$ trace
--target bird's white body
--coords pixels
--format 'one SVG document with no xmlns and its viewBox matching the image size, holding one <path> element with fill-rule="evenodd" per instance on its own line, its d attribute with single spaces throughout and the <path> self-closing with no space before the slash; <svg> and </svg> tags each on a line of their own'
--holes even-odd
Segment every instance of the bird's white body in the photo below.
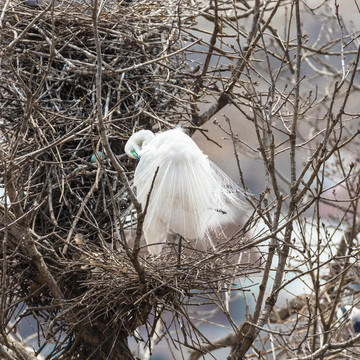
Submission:
<svg viewBox="0 0 360 360">
<path fill-rule="evenodd" d="M 144 209 L 148 201 L 148 205 L 143 227 L 143 232 L 151 253 L 156 254 L 160 252 L 168 233 L 177 233 L 187 240 L 204 238 L 209 231 L 218 229 L 223 218 L 230 219 L 229 210 L 231 206 L 241 207 L 242 203 L 239 199 L 240 188 L 236 185 L 209 160 L 192 139 L 178 128 L 155 134 L 147 130 L 142 130 L 131 136 L 125 147 L 126 153 L 131 157 L 140 159 L 134 175 L 134 183 L 137 193 L 137 198 Z"/>
<path fill-rule="evenodd" d="M 347 305 L 346 305 L 342 307 L 342 310 L 343 314 L 349 318 L 351 323 L 351 332 L 356 334 L 360 333 L 360 309 L 357 308 L 353 306 Z"/>
</svg>

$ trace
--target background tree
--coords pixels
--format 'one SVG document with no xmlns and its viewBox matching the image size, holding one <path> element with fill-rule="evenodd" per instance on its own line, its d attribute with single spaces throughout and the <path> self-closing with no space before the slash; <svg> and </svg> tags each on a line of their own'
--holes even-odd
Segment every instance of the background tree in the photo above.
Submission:
<svg viewBox="0 0 360 360">
<path fill-rule="evenodd" d="M 1 242 L 0 355 L 7 359 L 134 359 L 146 359 L 167 343 L 171 358 L 193 360 L 206 357 L 304 359 L 357 357 L 359 335 L 353 333 L 348 315 L 339 311 L 342 305 L 358 305 L 359 164 L 359 108 L 358 104 L 359 26 L 350 20 L 360 12 L 356 0 L 352 1 L 202 1 L 100 1 L 22 2 L 3 0 L 0 18 L 1 67 L 0 106 L 2 199 L 0 205 Z M 246 191 L 250 211 L 227 238 L 215 239 L 216 247 L 195 248 L 189 241 L 180 268 L 176 268 L 176 239 L 170 238 L 160 257 L 149 256 L 140 236 L 144 215 L 130 186 L 135 163 L 124 156 L 122 147 L 135 129 L 163 130 L 181 125 L 203 145 L 231 147 L 238 172 L 234 176 Z M 281 293 L 292 299 L 280 312 L 275 306 Z M 27 323 L 29 337 L 22 336 Z M 239 312 L 245 312 L 245 319 L 239 319 Z"/>
</svg>

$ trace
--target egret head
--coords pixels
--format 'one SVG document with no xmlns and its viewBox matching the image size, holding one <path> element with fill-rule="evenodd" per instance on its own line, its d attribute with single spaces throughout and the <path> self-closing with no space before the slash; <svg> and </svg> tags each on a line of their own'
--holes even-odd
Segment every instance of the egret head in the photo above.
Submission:
<svg viewBox="0 0 360 360">
<path fill-rule="evenodd" d="M 125 146 L 125 151 L 128 156 L 135 159 L 140 160 L 141 154 L 143 147 L 155 137 L 155 136 L 151 131 L 147 130 L 141 130 L 130 137 Z"/>
</svg>

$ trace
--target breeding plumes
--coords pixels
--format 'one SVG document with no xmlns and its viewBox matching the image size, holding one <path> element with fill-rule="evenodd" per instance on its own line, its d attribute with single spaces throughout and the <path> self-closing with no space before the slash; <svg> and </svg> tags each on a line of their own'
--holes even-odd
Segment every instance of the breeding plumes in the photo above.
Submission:
<svg viewBox="0 0 360 360">
<path fill-rule="evenodd" d="M 192 139 L 179 128 L 155 134 L 148 130 L 141 130 L 130 137 L 125 147 L 125 151 L 129 157 L 139 160 L 134 176 L 134 184 L 136 188 L 137 198 L 144 208 L 148 200 L 148 206 L 143 226 L 144 237 L 152 254 L 161 253 L 162 245 L 170 232 L 177 234 L 188 240 L 203 239 L 211 233 L 221 232 L 222 225 L 231 221 L 234 216 L 234 208 L 238 214 L 244 206 L 241 200 L 242 190 L 227 176 L 209 160 Z"/>
</svg>

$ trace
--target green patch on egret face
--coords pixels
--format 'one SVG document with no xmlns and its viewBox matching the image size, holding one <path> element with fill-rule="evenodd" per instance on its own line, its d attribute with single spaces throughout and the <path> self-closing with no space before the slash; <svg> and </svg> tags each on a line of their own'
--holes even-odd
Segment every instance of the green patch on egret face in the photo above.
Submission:
<svg viewBox="0 0 360 360">
<path fill-rule="evenodd" d="M 130 150 L 130 151 L 132 155 L 133 155 L 135 159 L 140 160 L 140 157 L 134 149 Z"/>
</svg>

